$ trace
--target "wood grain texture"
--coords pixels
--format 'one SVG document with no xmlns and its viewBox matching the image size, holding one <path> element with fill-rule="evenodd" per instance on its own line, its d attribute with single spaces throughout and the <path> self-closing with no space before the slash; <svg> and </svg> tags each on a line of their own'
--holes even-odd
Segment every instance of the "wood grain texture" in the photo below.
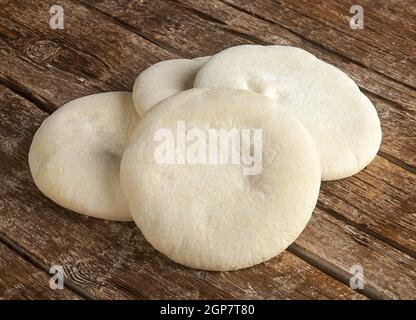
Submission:
<svg viewBox="0 0 416 320">
<path fill-rule="evenodd" d="M 62 264 L 69 279 L 75 284 L 96 297 L 106 299 L 157 298 L 184 299 L 231 298 L 248 299 L 284 299 L 288 297 L 295 299 L 327 298 L 336 299 L 363 299 L 364 297 L 288 252 L 284 253 L 268 262 L 252 268 L 230 273 L 208 272 L 191 269 L 177 265 L 154 250 L 145 240 L 133 223 L 118 223 L 85 217 L 60 207 L 49 200 L 38 191 L 32 180 L 26 159 L 33 134 L 47 114 L 4 87 L 0 85 L 0 140 L 1 152 L 0 177 L 3 182 L 0 192 L 1 199 L 0 232 L 47 265 Z"/>
<path fill-rule="evenodd" d="M 411 26 L 416 17 L 415 5 L 404 1 L 399 7 L 407 7 L 408 19 L 403 19 L 402 14 L 390 11 L 387 15 L 381 8 L 392 1 L 384 0 L 376 2 L 364 1 L 359 3 L 349 0 L 341 2 L 336 0 L 316 1 L 309 0 L 303 1 L 277 1 L 269 0 L 261 1 L 239 0 L 225 0 L 225 1 L 283 26 L 291 31 L 301 34 L 304 38 L 322 47 L 338 54 L 392 79 L 412 87 L 416 89 L 416 75 L 412 72 L 416 67 L 415 53 L 416 47 L 415 34 Z M 349 20 L 354 15 L 349 12 L 350 7 L 355 4 L 360 4 L 364 10 L 364 19 L 365 27 L 361 30 L 354 30 L 349 27 Z M 401 19 L 400 30 L 398 24 L 393 22 Z"/>
<path fill-rule="evenodd" d="M 81 298 L 78 295 L 71 291 L 65 288 L 63 289 L 52 290 L 49 286 L 49 282 L 50 276 L 45 272 L 35 267 L 21 257 L 5 245 L 0 242 L 0 300 L 11 299 L 15 300 L 38 299 L 46 300 L 57 299 L 61 300 L 64 299 L 77 300 Z"/>
<path fill-rule="evenodd" d="M 94 6 L 135 27 L 138 32 L 176 50 L 186 50 L 191 56 L 200 56 L 214 53 L 229 46 L 245 43 L 257 43 L 298 45 L 316 54 L 321 58 L 339 67 L 356 80 L 375 105 L 380 116 L 383 130 L 383 139 L 381 151 L 392 154 L 405 162 L 414 164 L 416 159 L 416 117 L 414 101 L 410 103 L 379 91 L 381 84 L 391 91 L 397 90 L 397 96 L 405 90 L 410 98 L 415 97 L 415 91 L 363 66 L 354 64 L 329 51 L 324 51 L 312 43 L 282 27 L 243 12 L 218 1 L 192 1 L 178 0 L 182 3 L 166 1 L 151 2 L 145 1 L 132 3 L 127 0 L 116 2 L 104 0 L 97 2 L 88 1 L 89 5 Z M 376 161 L 358 176 L 330 183 L 323 183 L 321 201 L 329 211 L 332 211 L 364 229 L 369 231 L 413 256 L 416 254 L 415 238 L 415 191 L 416 176 L 390 162 L 377 157 Z M 392 193 L 402 193 L 401 199 L 393 204 L 384 207 L 385 202 L 391 202 Z M 359 178 L 365 190 L 360 190 L 359 196 L 354 195 L 359 190 L 351 185 Z M 358 208 L 354 208 L 354 200 L 362 204 Z M 382 161 L 383 166 L 374 167 Z M 280 17 L 274 10 L 274 17 Z M 371 178 L 366 172 L 373 172 Z M 390 180 L 391 186 L 385 183 Z"/>
<path fill-rule="evenodd" d="M 236 8 L 234 2 L 204 1 L 76 1 L 61 1 L 67 15 L 65 30 L 51 31 L 48 24 L 50 3 L 46 1 L 15 2 L 0 0 L 3 11 L 0 15 L 0 81 L 47 111 L 52 111 L 70 99 L 87 94 L 109 90 L 129 90 L 137 74 L 152 63 L 169 58 L 208 55 L 235 44 L 256 43 L 274 43 L 300 46 L 347 72 L 370 98 L 378 110 L 383 126 L 383 152 L 411 167 L 415 165 L 415 91 L 406 83 L 385 75 L 374 66 L 343 56 L 329 47 L 318 45 L 313 40 L 282 24 L 277 12 L 270 17 L 261 17 L 252 7 Z M 289 252 L 257 267 L 232 273 L 211 273 L 186 269 L 166 259 L 151 248 L 133 225 L 101 221 L 76 215 L 55 205 L 36 190 L 27 168 L 27 152 L 33 134 L 46 115 L 29 102 L 2 87 L 0 137 L 2 166 L 0 175 L 5 182 L 0 201 L 0 231 L 46 265 L 63 264 L 69 277 L 75 284 L 100 298 L 356 298 L 362 297 Z M 374 163 L 355 177 L 323 185 L 318 207 L 311 222 L 291 251 L 300 256 L 297 247 L 313 255 L 317 263 L 328 263 L 343 272 L 342 281 L 347 283 L 350 266 L 359 263 L 364 267 L 367 284 L 388 298 L 415 298 L 415 175 L 378 156 Z M 270 20 L 278 18 L 279 24 Z"/>
<path fill-rule="evenodd" d="M 362 229 L 377 236 L 386 242 L 416 258 L 416 241 L 415 237 L 416 221 L 416 212 L 415 208 L 416 198 L 416 176 L 380 157 L 377 158 L 364 170 L 350 178 L 337 181 L 322 183 L 319 201 L 324 207 L 356 224 Z"/>
<path fill-rule="evenodd" d="M 6 1 L 2 0 L 0 18 L 0 81 L 15 88 L 45 107 L 49 111 L 56 109 L 65 102 L 80 96 L 104 91 L 121 90 L 130 91 L 138 72 L 158 61 L 174 57 L 173 54 L 126 30 L 119 25 L 110 21 L 97 12 L 92 12 L 84 7 L 67 1 L 60 2 L 66 13 L 64 30 L 51 30 L 49 23 L 49 9 L 52 5 L 46 1 Z"/>
<path fill-rule="evenodd" d="M 374 288 L 382 296 L 389 299 L 415 299 L 416 295 L 416 260 L 410 256 L 392 248 L 384 242 L 356 227 L 346 225 L 340 220 L 335 218 L 317 207 L 307 227 L 302 234 L 296 241 L 296 245 L 332 264 L 344 272 L 349 273 L 351 268 L 356 265 L 360 265 L 363 269 L 364 273 L 365 286 Z"/>
</svg>

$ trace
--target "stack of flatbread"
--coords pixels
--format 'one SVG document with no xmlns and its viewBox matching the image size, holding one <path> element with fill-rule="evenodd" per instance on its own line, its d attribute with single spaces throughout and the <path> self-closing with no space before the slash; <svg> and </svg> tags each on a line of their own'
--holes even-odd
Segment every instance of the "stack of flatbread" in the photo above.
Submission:
<svg viewBox="0 0 416 320">
<path fill-rule="evenodd" d="M 29 155 L 29 165 L 35 183 L 44 194 L 58 204 L 76 212 L 98 218 L 122 221 L 133 220 L 151 245 L 176 262 L 194 268 L 223 271 L 249 267 L 273 258 L 295 241 L 307 224 L 316 205 L 321 181 L 341 179 L 354 175 L 370 163 L 378 151 L 381 141 L 380 121 L 373 105 L 346 74 L 302 49 L 286 46 L 243 45 L 229 48 L 211 57 L 171 60 L 160 62 L 143 71 L 136 80 L 132 92 L 114 92 L 91 95 L 68 102 L 46 119 L 34 136 Z"/>
</svg>

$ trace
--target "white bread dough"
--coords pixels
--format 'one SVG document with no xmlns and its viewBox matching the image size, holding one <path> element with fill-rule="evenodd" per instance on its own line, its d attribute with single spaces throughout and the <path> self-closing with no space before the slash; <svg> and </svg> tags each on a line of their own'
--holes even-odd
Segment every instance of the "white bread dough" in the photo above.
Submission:
<svg viewBox="0 0 416 320">
<path fill-rule="evenodd" d="M 134 84 L 132 94 L 135 107 L 140 116 L 143 117 L 147 111 L 159 102 L 175 94 L 185 90 L 193 88 L 194 79 L 197 71 L 209 60 L 210 56 L 191 59 L 175 59 L 163 61 L 155 64 L 142 72 L 137 78 Z"/>
<path fill-rule="evenodd" d="M 160 102 L 140 121 L 132 135 L 122 159 L 120 173 L 122 191 L 134 220 L 148 241 L 158 250 L 180 264 L 199 269 L 225 271 L 249 267 L 270 259 L 285 250 L 300 234 L 310 218 L 318 197 L 320 182 L 319 158 L 312 138 L 299 120 L 276 107 L 274 102 L 266 97 L 246 90 L 200 88 L 185 91 Z M 187 130 L 194 128 L 206 130 L 214 128 L 262 129 L 262 171 L 256 175 L 244 175 L 241 164 L 216 165 L 200 164 L 158 164 L 153 156 L 160 142 L 153 139 L 158 129 L 168 129 L 175 134 L 178 121 L 185 121 Z"/>
<path fill-rule="evenodd" d="M 34 136 L 29 154 L 29 163 L 31 172 L 36 185 L 44 194 L 55 202 L 64 207 L 79 213 L 99 218 L 122 221 L 128 221 L 132 219 L 122 197 L 119 181 L 119 169 L 121 157 L 128 139 L 129 134 L 138 120 L 138 116 L 133 106 L 130 92 L 110 92 L 83 97 L 67 103 L 56 111 L 44 121 Z"/>
<path fill-rule="evenodd" d="M 310 53 L 298 48 L 286 46 L 277 46 L 244 45 L 227 49 L 213 56 L 196 75 L 195 82 L 195 87 L 225 87 L 250 90 L 266 95 L 277 102 L 279 106 L 299 119 L 308 130 L 315 141 L 320 158 L 321 166 L 322 180 L 335 180 L 350 176 L 358 172 L 371 162 L 378 150 L 381 142 L 381 133 L 380 122 L 375 109 L 371 102 L 359 89 L 352 79 L 338 69 L 318 59 Z"/>
</svg>

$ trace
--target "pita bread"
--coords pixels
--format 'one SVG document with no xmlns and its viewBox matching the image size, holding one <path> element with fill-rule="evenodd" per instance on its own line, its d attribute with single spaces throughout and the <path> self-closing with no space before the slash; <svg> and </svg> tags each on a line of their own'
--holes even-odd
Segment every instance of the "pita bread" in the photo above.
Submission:
<svg viewBox="0 0 416 320">
<path fill-rule="evenodd" d="M 148 241 L 158 250 L 176 262 L 190 267 L 208 270 L 226 271 L 249 267 L 270 259 L 285 250 L 300 234 L 310 218 L 318 197 L 320 182 L 320 171 L 319 160 L 313 140 L 300 121 L 288 114 L 279 110 L 269 98 L 249 91 L 228 89 L 199 88 L 185 91 L 160 102 L 138 124 L 124 153 L 120 169 L 122 191 L 134 220 Z M 155 140 L 159 131 L 170 132 L 175 136 L 178 132 L 178 121 L 186 124 L 187 134 L 196 129 L 207 132 L 211 129 L 241 130 L 246 129 L 262 129 L 262 170 L 254 175 L 246 175 L 241 164 L 212 164 L 205 163 L 159 164 L 155 157 L 160 141 Z M 258 147 L 252 137 L 250 150 Z"/>
<path fill-rule="evenodd" d="M 141 73 L 135 81 L 132 94 L 135 107 L 140 116 L 143 117 L 147 111 L 159 102 L 179 92 L 192 88 L 197 71 L 208 61 L 210 57 L 199 57 L 201 58 L 189 59 L 174 59 L 160 62 L 153 65 Z"/>
<path fill-rule="evenodd" d="M 60 108 L 44 121 L 34 136 L 29 154 L 29 165 L 34 180 L 39 189 L 48 197 L 61 206 L 82 214 L 99 218 L 123 221 L 131 221 L 131 216 L 122 197 L 119 180 L 119 169 L 121 157 L 128 139 L 129 134 L 133 127 L 138 122 L 138 117 L 132 103 L 131 92 L 111 92 L 86 96 L 67 103 Z"/>
<path fill-rule="evenodd" d="M 227 49 L 213 56 L 201 69 L 197 74 L 195 81 L 195 87 L 224 87 L 251 90 L 265 95 L 277 102 L 279 106 L 299 119 L 309 131 L 316 144 L 321 163 L 322 180 L 335 180 L 350 176 L 358 172 L 371 162 L 376 155 L 381 142 L 381 132 L 380 123 L 376 110 L 370 101 L 359 89 L 352 79 L 343 72 L 302 49 L 286 46 L 277 46 L 244 45 Z"/>
</svg>

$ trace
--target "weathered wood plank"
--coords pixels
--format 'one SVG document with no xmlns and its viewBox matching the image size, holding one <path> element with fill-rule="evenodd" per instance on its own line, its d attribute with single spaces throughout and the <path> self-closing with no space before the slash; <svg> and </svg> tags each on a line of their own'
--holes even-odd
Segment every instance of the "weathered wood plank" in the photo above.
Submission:
<svg viewBox="0 0 416 320">
<path fill-rule="evenodd" d="M 228 31 L 239 32 L 244 32 L 260 38 L 266 43 L 302 44 L 306 45 L 308 49 L 312 48 L 310 44 L 296 38 L 292 33 L 284 32 L 286 39 L 277 36 L 282 30 L 268 23 L 234 9 L 220 2 L 192 1 L 193 7 L 186 11 L 183 6 L 174 3 L 163 1 L 157 3 L 151 2 L 136 2 L 128 6 L 126 2 L 121 1 L 116 3 L 104 0 L 99 3 L 98 8 L 112 14 L 135 27 L 141 33 L 145 33 L 146 37 L 155 37 L 159 41 L 175 48 L 187 49 L 193 56 L 209 54 L 228 46 L 248 41 Z M 415 231 L 412 212 L 401 210 L 403 206 L 411 207 L 414 199 L 410 196 L 402 199 L 403 204 L 388 207 L 388 220 L 381 218 L 381 206 L 371 206 L 372 210 L 360 211 L 360 215 L 350 213 L 351 211 L 338 205 L 338 198 L 329 195 L 330 188 L 323 184 L 323 197 L 326 207 L 337 212 L 352 222 L 359 224 L 393 243 L 411 253 L 415 252 L 415 242 L 411 239 Z M 383 142 L 380 150 L 394 155 L 400 159 L 412 164 L 416 163 L 416 121 L 414 111 L 410 106 L 403 108 L 395 103 L 383 99 L 371 93 L 366 92 L 375 104 L 380 116 L 383 128 Z M 384 180 L 383 171 L 393 171 L 399 177 L 404 177 L 411 182 L 409 188 L 414 184 L 415 176 L 383 160 L 384 169 L 372 179 Z M 348 190 L 349 179 L 333 183 L 341 190 L 347 208 L 354 198 Z M 374 202 L 374 182 L 363 180 L 369 192 L 361 192 L 360 197 L 362 203 Z M 354 78 L 362 83 L 370 83 L 374 87 L 378 87 L 378 82 L 369 80 L 365 77 L 371 70 L 360 68 L 362 74 L 354 74 Z M 329 53 L 328 61 L 335 64 L 348 73 L 352 64 L 343 62 L 339 58 Z M 377 192 L 377 201 L 387 201 L 391 195 Z M 394 84 L 378 75 L 378 80 L 383 81 L 389 86 Z M 314 47 L 311 51 L 322 57 L 320 52 Z M 372 164 L 365 170 L 372 170 Z M 398 190 L 402 187 L 398 185 L 394 187 Z M 192 39 L 190 43 L 183 39 Z M 194 10 L 201 10 L 198 15 Z M 208 38 L 214 39 L 211 43 Z"/>
<path fill-rule="evenodd" d="M 311 220 L 301 236 L 297 239 L 296 245 L 320 257 L 324 260 L 336 266 L 345 272 L 350 273 L 351 267 L 358 265 L 362 267 L 364 273 L 365 287 L 370 286 L 386 297 L 392 299 L 416 299 L 416 260 L 408 255 L 392 248 L 387 244 L 353 226 L 347 226 L 341 221 L 326 213 L 318 208 L 316 208 Z"/>
<path fill-rule="evenodd" d="M 412 111 L 405 112 L 398 106 L 395 103 L 383 100 L 372 93 L 364 91 L 376 108 L 380 119 L 382 130 L 382 143 L 380 149 L 383 152 L 402 160 L 403 162 L 409 164 L 405 167 L 411 167 L 407 169 L 414 173 L 416 172 L 416 167 L 412 166 L 416 161 L 416 113 Z"/>
<path fill-rule="evenodd" d="M 389 1 L 382 1 L 363 4 L 359 3 L 364 9 L 365 26 L 362 30 L 350 29 L 349 20 L 354 15 L 349 12 L 350 7 L 356 3 L 352 0 L 340 2 L 332 0 L 328 1 L 282 1 L 264 0 L 260 1 L 240 0 L 224 0 L 227 2 L 278 24 L 301 35 L 310 41 L 367 67 L 388 77 L 416 88 L 416 75 L 412 72 L 416 67 L 415 52 L 416 44 L 414 34 L 411 30 L 411 23 L 416 17 L 416 11 L 406 19 L 401 18 L 400 37 L 396 31 L 398 26 L 389 24 L 388 21 L 395 18 L 395 14 L 391 11 L 388 15 L 384 14 L 382 22 L 374 19 L 374 15 L 378 15 L 382 11 L 377 8 Z M 408 12 L 412 14 L 412 6 L 408 6 Z M 406 6 L 403 2 L 401 6 Z"/>
<path fill-rule="evenodd" d="M 82 298 L 75 293 L 66 288 L 54 290 L 50 288 L 49 283 L 50 277 L 44 271 L 37 268 L 32 265 L 2 243 L 0 243 L 0 274 L 2 275 L 0 278 L 0 300 L 11 299 L 17 300 L 28 299 L 40 299 L 44 300 L 59 299 L 59 300 L 64 299 L 77 300 Z"/>
<path fill-rule="evenodd" d="M 29 96 L 34 96 L 47 110 L 55 109 L 65 102 L 83 95 L 105 91 L 118 90 L 131 90 L 135 78 L 140 71 L 158 61 L 175 57 L 173 54 L 159 47 L 129 31 L 107 18 L 102 22 L 103 16 L 96 12 L 92 14 L 90 10 L 67 1 L 61 1 L 65 14 L 65 28 L 61 30 L 52 30 L 49 25 L 51 3 L 44 1 L 8 1 L 2 0 L 0 16 L 0 82 L 11 84 L 21 90 Z"/>
<path fill-rule="evenodd" d="M 321 187 L 319 202 L 325 207 L 360 226 L 364 230 L 378 235 L 385 241 L 416 258 L 416 210 L 415 206 L 416 200 L 416 175 L 401 168 L 380 157 L 376 158 L 369 167 L 354 176 L 347 179 L 323 183 Z"/>
<path fill-rule="evenodd" d="M 292 254 L 286 252 L 266 263 L 249 269 L 228 273 L 205 272 L 182 267 L 170 261 L 154 250 L 145 240 L 133 223 L 119 223 L 88 218 L 71 212 L 54 204 L 37 190 L 30 175 L 27 162 L 27 155 L 33 134 L 47 114 L 0 85 L 0 143 L 1 149 L 0 178 L 3 183 L 0 189 L 1 203 L 0 232 L 47 265 L 58 264 L 63 266 L 68 277 L 71 281 L 91 294 L 101 298 L 230 298 L 282 299 L 287 298 L 315 298 L 360 299 L 364 297 L 318 270 Z"/>
<path fill-rule="evenodd" d="M 381 114 L 383 127 L 395 129 L 383 131 L 385 138 L 382 147 L 383 151 L 394 156 L 411 166 L 416 167 L 416 118 L 415 109 L 416 91 L 389 79 L 365 67 L 352 63 L 328 51 L 324 51 L 319 47 L 289 31 L 277 25 L 272 24 L 235 9 L 221 2 L 215 1 L 192 1 L 180 0 L 183 4 L 169 1 L 147 2 L 130 2 L 126 0 L 115 2 L 106 0 L 98 1 L 81 0 L 135 27 L 139 33 L 149 38 L 153 38 L 163 44 L 192 56 L 200 56 L 215 53 L 230 46 L 249 43 L 294 45 L 301 47 L 313 53 L 322 59 L 338 67 L 349 75 L 364 89 L 369 92 L 372 99 Z"/>
<path fill-rule="evenodd" d="M 371 10 L 367 10 L 366 15 L 383 26 L 386 24 L 389 26 L 387 32 L 398 37 L 398 38 L 407 40 L 408 37 L 413 39 L 415 42 L 416 30 L 416 3 L 412 0 L 401 0 L 399 6 L 397 1 L 379 1 L 375 7 L 374 4 L 371 0 L 363 0 L 362 3 L 367 8 L 371 8 Z"/>
<path fill-rule="evenodd" d="M 299 2 L 295 1 L 289 1 L 281 4 L 286 7 L 300 14 L 317 21 L 319 24 L 324 25 L 332 29 L 336 29 L 342 37 L 340 46 L 351 46 L 354 42 L 356 47 L 363 46 L 373 49 L 379 59 L 384 54 L 389 54 L 388 58 L 384 61 L 381 59 L 374 64 L 374 60 L 368 59 L 369 52 L 366 52 L 364 57 L 358 56 L 355 47 L 353 53 L 344 52 L 349 53 L 348 57 L 353 58 L 373 69 L 379 69 L 380 72 L 386 72 L 393 67 L 385 65 L 388 59 L 392 59 L 394 63 L 398 64 L 395 71 L 396 80 L 406 83 L 414 88 L 416 80 L 414 75 L 396 73 L 400 70 L 404 71 L 414 67 L 416 62 L 415 58 L 416 50 L 416 28 L 414 30 L 416 18 L 416 7 L 414 1 L 401 0 L 400 5 L 391 6 L 394 2 L 386 0 L 378 1 L 376 5 L 372 1 L 365 0 L 360 3 L 364 11 L 364 30 L 354 30 L 349 27 L 349 20 L 353 14 L 349 12 L 349 8 L 356 3 L 351 0 L 342 1 L 342 2 L 331 0 L 318 3 L 308 0 Z M 345 50 L 342 47 L 334 50 Z M 387 76 L 392 77 L 388 73 Z"/>
</svg>

